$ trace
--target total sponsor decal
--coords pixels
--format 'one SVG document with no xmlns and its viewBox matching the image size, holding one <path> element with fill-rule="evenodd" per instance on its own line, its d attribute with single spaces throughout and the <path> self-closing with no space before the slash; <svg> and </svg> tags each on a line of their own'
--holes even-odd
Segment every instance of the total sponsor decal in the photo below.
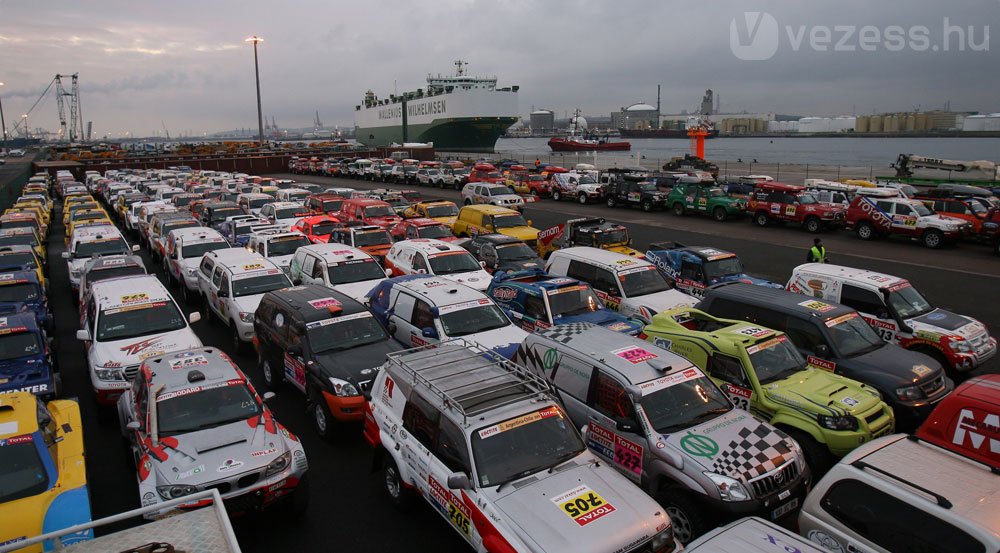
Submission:
<svg viewBox="0 0 1000 553">
<path fill-rule="evenodd" d="M 9 446 L 33 442 L 33 436 L 29 434 L 26 435 L 16 436 L 4 439 L 0 439 L 0 447 Z"/>
<path fill-rule="evenodd" d="M 835 372 L 836 364 L 837 363 L 809 355 L 807 358 L 807 365 L 815 368 L 831 372 Z"/>
<path fill-rule="evenodd" d="M 596 423 L 591 423 L 588 427 L 587 446 L 596 451 L 605 457 L 612 460 L 614 464 L 627 472 L 630 477 L 640 478 L 642 473 L 644 449 L 642 445 L 627 439 Z"/>
<path fill-rule="evenodd" d="M 563 416 L 560 411 L 556 406 L 551 406 L 546 408 L 490 426 L 479 431 L 479 435 L 480 439 L 485 439 L 509 430 L 544 419 Z"/>
<path fill-rule="evenodd" d="M 448 517 L 449 521 L 461 532 L 468 537 L 471 533 L 471 509 L 467 506 L 463 500 L 440 484 L 436 479 L 429 475 L 428 477 L 430 496 L 435 507 Z"/>
<path fill-rule="evenodd" d="M 613 505 L 609 503 L 598 494 L 588 487 L 582 485 L 554 497 L 551 500 L 562 512 L 571 518 L 580 526 L 584 526 L 612 513 L 616 510 Z"/>
<path fill-rule="evenodd" d="M 753 390 L 751 389 L 740 387 L 723 381 L 721 388 L 724 393 L 734 404 L 738 408 L 745 410 L 749 410 L 753 395 Z"/>
</svg>

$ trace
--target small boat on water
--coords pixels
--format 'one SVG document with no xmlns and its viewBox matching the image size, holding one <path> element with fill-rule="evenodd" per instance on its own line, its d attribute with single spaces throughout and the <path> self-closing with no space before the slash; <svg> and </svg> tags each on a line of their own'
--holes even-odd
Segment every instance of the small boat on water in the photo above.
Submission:
<svg viewBox="0 0 1000 553">
<path fill-rule="evenodd" d="M 548 142 L 548 146 L 555 152 L 605 151 L 627 151 L 631 149 L 631 144 L 626 141 L 611 141 L 608 137 L 602 138 L 588 135 L 581 131 L 579 123 L 581 119 L 578 109 L 573 120 L 573 125 L 567 137 L 553 137 Z"/>
</svg>

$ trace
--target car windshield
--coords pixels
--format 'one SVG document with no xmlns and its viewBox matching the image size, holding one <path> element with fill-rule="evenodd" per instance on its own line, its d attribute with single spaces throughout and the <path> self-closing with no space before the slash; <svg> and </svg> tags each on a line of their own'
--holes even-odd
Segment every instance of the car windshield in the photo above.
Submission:
<svg viewBox="0 0 1000 553">
<path fill-rule="evenodd" d="M 0 440 L 0 503 L 4 504 L 19 499 L 33 496 L 41 493 L 48 489 L 49 477 L 34 443 L 34 435 L 22 435 Z"/>
<path fill-rule="evenodd" d="M 639 184 L 639 190 L 646 192 L 657 192 L 658 188 L 656 184 L 651 182 L 644 182 Z"/>
<path fill-rule="evenodd" d="M 683 380 L 676 384 L 668 384 L 670 378 L 681 380 L 683 373 L 679 373 L 660 378 L 640 385 L 653 387 L 666 386 L 643 396 L 639 404 L 653 429 L 660 434 L 671 434 L 708 421 L 728 412 L 732 409 L 732 405 L 710 379 L 697 372 L 700 376 Z"/>
<path fill-rule="evenodd" d="M 454 235 L 449 228 L 443 225 L 432 225 L 430 226 L 420 227 L 417 232 L 420 238 L 438 239 L 443 238 L 453 238 Z"/>
<path fill-rule="evenodd" d="M 455 337 L 487 331 L 508 326 L 510 322 L 498 307 L 492 304 L 481 305 L 481 306 L 446 312 L 439 317 L 445 333 L 448 337 Z"/>
<path fill-rule="evenodd" d="M 235 279 L 232 283 L 233 293 L 234 297 L 239 297 L 260 294 L 287 287 L 291 285 L 286 276 L 276 269 L 272 269 L 268 272 L 275 271 L 271 274 L 265 274 Z"/>
<path fill-rule="evenodd" d="M 623 272 L 618 274 L 625 297 L 633 297 L 646 295 L 656 293 L 670 289 L 670 285 L 658 271 L 652 266 L 632 272 Z"/>
<path fill-rule="evenodd" d="M 183 245 L 181 251 L 182 256 L 184 259 L 193 258 L 199 258 L 203 256 L 203 254 L 207 252 L 230 247 L 226 241 L 217 241 L 215 242 L 206 242 L 187 245 Z"/>
<path fill-rule="evenodd" d="M 551 314 L 553 320 L 557 325 L 559 317 L 589 313 L 601 309 L 601 304 L 592 289 L 588 286 L 582 284 L 578 285 L 566 286 L 547 293 Z"/>
<path fill-rule="evenodd" d="M 597 182 L 593 177 L 587 176 L 581 176 L 578 181 L 578 184 L 581 185 L 592 184 L 596 184 Z"/>
<path fill-rule="evenodd" d="M 509 244 L 503 244 L 496 247 L 499 259 L 503 261 L 512 261 L 534 259 L 538 255 L 529 247 L 523 243 L 513 243 Z"/>
<path fill-rule="evenodd" d="M 225 208 L 219 208 L 212 210 L 210 222 L 214 223 L 217 222 L 225 221 L 227 217 L 243 214 L 242 210 L 237 207 L 227 207 Z"/>
<path fill-rule="evenodd" d="M 36 333 L 30 332 L 20 332 L 18 333 L 0 335 L 0 361 L 5 361 L 30 356 L 41 354 L 41 347 Z"/>
<path fill-rule="evenodd" d="M 492 186 L 488 187 L 488 191 L 489 195 L 493 196 L 502 195 L 511 195 L 515 194 L 513 190 L 509 187 L 500 185 L 502 186 Z M 499 178 L 502 176 L 498 173 L 490 173 L 487 178 Z"/>
<path fill-rule="evenodd" d="M 720 188 L 712 188 L 707 191 L 707 195 L 711 197 L 725 197 L 727 193 Z"/>
<path fill-rule="evenodd" d="M 160 395 L 156 402 L 158 431 L 161 438 L 208 429 L 245 420 L 261 414 L 262 408 L 254 396 L 242 381 L 235 384 L 224 383 L 195 388 L 193 393 L 169 392 Z M 172 393 L 178 394 L 171 397 Z"/>
<path fill-rule="evenodd" d="M 95 255 L 99 256 L 117 254 L 130 253 L 129 248 L 123 238 L 113 238 L 109 239 L 104 239 L 78 242 L 74 251 L 74 257 L 78 259 L 84 258 L 88 258 Z"/>
<path fill-rule="evenodd" d="M 277 238 L 270 240 L 267 248 L 268 256 L 275 256 L 292 255 L 300 247 L 312 244 L 307 237 L 300 235 L 296 236 Z"/>
<path fill-rule="evenodd" d="M 626 229 L 619 229 L 603 232 L 596 235 L 596 237 L 600 244 L 605 244 L 605 245 L 626 243 L 628 240 L 628 235 Z"/>
<path fill-rule="evenodd" d="M 39 298 L 39 287 L 36 283 L 30 282 L 16 284 L 11 284 L 0 286 L 0 302 L 36 302 Z"/>
<path fill-rule="evenodd" d="M 373 231 L 359 232 L 354 234 L 354 245 L 359 247 L 362 246 L 366 246 L 387 245 L 393 243 L 387 232 L 382 230 L 377 231 Z"/>
<path fill-rule="evenodd" d="M 176 207 L 182 207 L 186 206 L 192 202 L 193 200 L 197 199 L 197 196 L 183 196 L 174 198 L 173 203 Z"/>
<path fill-rule="evenodd" d="M 826 321 L 826 325 L 829 329 L 830 340 L 841 356 L 850 358 L 870 352 L 887 345 L 867 322 L 856 313 L 848 313 L 848 314 Z"/>
<path fill-rule="evenodd" d="M 0 236 L 0 246 L 19 245 L 27 245 L 33 247 L 37 246 L 38 243 L 33 234 L 25 233 L 23 234 L 15 234 L 4 236 Z"/>
<path fill-rule="evenodd" d="M 493 217 L 494 227 L 498 229 L 503 228 L 510 228 L 522 226 L 527 226 L 527 223 L 523 216 L 519 214 L 511 214 L 507 215 L 497 215 Z"/>
<path fill-rule="evenodd" d="M 458 215 L 458 208 L 454 205 L 436 205 L 432 206 L 428 206 L 426 210 L 428 217 L 432 218 L 441 217 L 449 217 Z"/>
<path fill-rule="evenodd" d="M 118 307 L 104 310 L 99 315 L 97 326 L 96 340 L 100 342 L 118 340 L 128 338 L 178 330 L 185 328 L 187 324 L 185 319 L 172 301 L 163 300 L 152 302 Z"/>
<path fill-rule="evenodd" d="M 446 275 L 481 270 L 482 268 L 475 258 L 470 254 L 466 252 L 450 252 L 443 254 L 431 255 L 429 258 L 431 273 L 437 275 Z"/>
<path fill-rule="evenodd" d="M 382 268 L 372 259 L 349 261 L 338 263 L 328 267 L 328 274 L 331 285 L 335 285 L 381 279 L 385 278 L 385 274 Z"/>
<path fill-rule="evenodd" d="M 904 319 L 916 317 L 929 312 L 934 309 L 924 297 L 914 288 L 908 283 L 895 286 L 896 290 L 890 290 L 888 297 L 888 305 L 897 317 Z"/>
<path fill-rule="evenodd" d="M 268 203 L 273 202 L 273 198 L 269 197 L 265 198 L 257 198 L 248 200 L 248 204 L 250 209 L 259 209 L 264 205 Z"/>
<path fill-rule="evenodd" d="M 374 206 L 366 207 L 364 212 L 366 217 L 383 217 L 395 215 L 395 212 L 390 205 L 380 205 Z"/>
<path fill-rule="evenodd" d="M 163 224 L 159 234 L 164 237 L 171 230 L 186 228 L 197 227 L 201 225 L 197 221 L 190 219 L 191 220 L 174 221 Z"/>
<path fill-rule="evenodd" d="M 319 223 L 312 225 L 312 234 L 317 235 L 329 235 L 334 229 L 342 226 L 340 223 L 332 221 L 327 221 Z"/>
<path fill-rule="evenodd" d="M 801 370 L 804 365 L 804 361 L 799 353 L 783 335 L 758 344 L 747 349 L 751 363 L 760 383 L 765 384 L 786 378 Z"/>
<path fill-rule="evenodd" d="M 458 176 L 466 176 L 470 174 L 470 170 L 468 169 L 453 169 L 452 171 L 453 175 Z"/>
<path fill-rule="evenodd" d="M 472 448 L 479 486 L 500 486 L 506 483 L 557 465 L 578 455 L 586 449 L 584 443 L 567 416 L 557 406 L 550 406 L 482 428 L 472 434 Z M 507 394 L 524 393 L 518 388 L 512 388 L 507 384 L 496 384 L 497 389 L 507 388 Z M 504 392 L 498 390 L 497 394 L 489 394 L 487 387 L 482 394 L 486 398 L 493 399 Z"/>
<path fill-rule="evenodd" d="M 136 265 L 127 265 L 116 267 L 89 271 L 86 275 L 86 282 L 90 285 L 100 281 L 127 276 L 140 275 L 148 274 L 142 268 Z"/>
<path fill-rule="evenodd" d="M 290 208 L 280 208 L 275 210 L 275 219 L 282 219 L 299 218 L 308 216 L 311 213 L 300 207 L 292 207 Z"/>
<path fill-rule="evenodd" d="M 388 336 L 382 327 L 370 313 L 364 312 L 313 322 L 307 325 L 308 342 L 313 353 L 318 354 L 333 351 L 340 351 L 364 345 L 388 340 Z"/>
<path fill-rule="evenodd" d="M 344 200 L 324 200 L 322 203 L 322 211 L 326 213 L 335 212 L 340 211 Z"/>
<path fill-rule="evenodd" d="M 704 262 L 704 270 L 705 276 L 708 282 L 719 279 L 723 277 L 743 274 L 743 269 L 740 261 L 738 257 L 733 256 L 725 258 Z"/>
</svg>

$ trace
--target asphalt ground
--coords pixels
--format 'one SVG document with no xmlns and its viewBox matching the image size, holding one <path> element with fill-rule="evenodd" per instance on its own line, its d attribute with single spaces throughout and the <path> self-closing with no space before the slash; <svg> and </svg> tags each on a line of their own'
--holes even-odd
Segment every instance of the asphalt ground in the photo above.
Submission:
<svg viewBox="0 0 1000 553">
<path fill-rule="evenodd" d="M 371 471 L 372 450 L 362 439 L 360 426 L 346 427 L 329 443 L 317 435 L 306 412 L 303 395 L 288 387 L 281 387 L 270 404 L 278 419 L 302 439 L 309 461 L 310 508 L 303 518 L 294 518 L 279 510 L 252 513 L 234 520 L 234 528 L 244 552 L 301 551 L 468 551 L 466 544 L 424 504 L 404 514 L 394 509 L 382 493 L 378 474 Z M 68 280 L 66 262 L 59 257 L 64 248 L 61 218 L 56 218 L 49 242 L 50 302 L 56 319 L 55 348 L 64 384 L 64 396 L 78 398 L 83 418 L 89 485 L 95 519 L 139 507 L 135 472 L 126 457 L 116 420 L 100 416 L 89 384 L 84 347 L 74 336 L 78 326 L 78 312 Z M 629 224 L 636 247 L 641 249 L 651 242 L 671 240 L 691 245 L 713 246 L 739 253 L 749 273 L 783 283 L 793 267 L 802 262 L 814 236 L 794 228 L 755 228 L 747 220 L 719 223 L 694 216 L 679 218 L 664 212 L 645 213 L 634 209 L 546 201 L 530 204 L 524 212 L 537 228 L 546 228 L 576 216 L 600 216 Z M 1000 261 L 984 246 L 968 244 L 935 252 L 901 241 L 862 242 L 846 232 L 822 234 L 834 262 L 906 276 L 934 303 L 979 318 L 995 329 L 1000 327 L 997 300 L 1000 295 Z M 260 390 L 266 390 L 253 352 L 233 355 L 226 329 L 221 323 L 202 321 L 192 326 L 204 343 L 228 351 Z M 294 175 L 274 175 L 323 185 L 362 188 L 405 188 L 381 183 Z M 425 197 L 458 200 L 458 192 L 426 188 Z M 163 279 L 162 269 L 141 252 L 149 267 Z M 998 361 L 994 361 L 977 372 L 998 372 Z M 188 312 L 199 308 L 188 304 Z"/>
</svg>

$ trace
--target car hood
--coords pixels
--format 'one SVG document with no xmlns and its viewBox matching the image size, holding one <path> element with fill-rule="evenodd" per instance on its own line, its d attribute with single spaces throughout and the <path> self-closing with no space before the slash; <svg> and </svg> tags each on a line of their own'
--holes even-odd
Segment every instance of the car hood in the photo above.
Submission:
<svg viewBox="0 0 1000 553">
<path fill-rule="evenodd" d="M 387 228 L 388 226 L 397 224 L 402 221 L 402 218 L 398 216 L 385 216 L 383 217 L 366 217 L 364 220 L 366 224 L 370 224 L 379 226 L 383 228 Z"/>
<path fill-rule="evenodd" d="M 347 350 L 316 354 L 316 361 L 326 376 L 357 382 L 369 381 L 374 378 L 376 369 L 385 362 L 387 354 L 405 349 L 396 342 L 390 338 L 382 341 L 360 346 Z"/>
<path fill-rule="evenodd" d="M 498 200 L 506 202 L 523 202 L 523 198 L 521 196 L 514 194 L 503 194 L 501 195 L 496 195 L 490 196 L 490 200 L 494 201 Z"/>
<path fill-rule="evenodd" d="M 439 222 L 451 228 L 457 220 L 457 216 L 448 216 L 446 217 L 435 217 L 431 219 L 438 222 Z"/>
<path fill-rule="evenodd" d="M 898 387 L 912 384 L 917 381 L 932 380 L 944 373 L 940 363 L 924 354 L 906 349 L 894 344 L 886 344 L 873 351 L 855 357 L 837 360 L 839 364 L 846 369 L 845 376 L 861 380 L 866 375 L 882 375 L 895 378 L 894 386 Z"/>
<path fill-rule="evenodd" d="M 488 289 L 492 276 L 484 270 L 479 270 L 462 273 L 458 273 L 442 275 L 437 275 L 443 278 L 460 283 L 480 291 L 484 291 Z"/>
<path fill-rule="evenodd" d="M 363 303 L 367 295 L 382 279 L 370 280 L 351 283 L 339 284 L 332 287 L 333 289 L 346 295 L 358 301 Z"/>
<path fill-rule="evenodd" d="M 253 294 L 255 295 L 241 296 L 233 299 L 241 312 L 250 313 L 255 313 L 264 295 L 265 294 Z"/>
<path fill-rule="evenodd" d="M 115 363 L 114 368 L 120 368 L 139 363 L 146 358 L 169 352 L 201 347 L 203 344 L 189 327 L 165 333 L 134 337 L 114 341 L 92 342 L 91 350 L 94 360 L 94 365 L 99 368 L 105 363 Z"/>
<path fill-rule="evenodd" d="M 269 259 L 287 271 L 287 269 L 290 265 L 290 261 L 294 256 L 294 254 L 287 254 L 289 255 L 277 256 L 268 256 L 268 260 Z"/>
<path fill-rule="evenodd" d="M 873 409 L 881 400 L 872 393 L 861 388 L 861 383 L 817 369 L 807 368 L 792 375 L 786 379 L 762 385 L 762 391 L 770 400 L 786 407 L 815 414 L 830 415 L 855 415 Z"/>
<path fill-rule="evenodd" d="M 915 331 L 922 330 L 934 332 L 942 332 L 958 334 L 965 338 L 977 337 L 985 330 L 985 326 L 974 319 L 942 309 L 937 308 L 930 312 L 907 321 L 908 325 L 913 327 Z"/>
<path fill-rule="evenodd" d="M 544 269 L 544 263 L 539 260 L 523 260 L 507 261 L 500 263 L 496 270 L 497 271 L 502 271 L 511 272 L 525 270 L 540 269 Z"/>
<path fill-rule="evenodd" d="M 624 551 L 631 545 L 644 542 L 669 525 L 669 520 L 663 509 L 615 470 L 604 464 L 587 462 L 587 457 L 582 455 L 550 474 L 543 471 L 502 487 L 501 495 L 493 503 L 522 540 L 538 547 L 534 550 L 557 552 L 599 552 Z M 584 516 L 575 518 L 562 509 L 562 505 L 580 497 L 598 499 L 602 504 Z M 491 494 L 492 488 L 482 493 Z"/>
<path fill-rule="evenodd" d="M 264 423 L 260 423 L 259 416 L 200 431 L 161 438 L 162 454 L 159 459 L 151 454 L 150 459 L 159 485 L 192 485 L 197 486 L 234 475 L 261 470 L 277 457 L 289 450 L 281 434 L 277 432 L 273 419 L 266 415 Z"/>
<path fill-rule="evenodd" d="M 495 230 L 496 232 L 525 241 L 537 240 L 538 236 L 539 230 L 533 227 L 527 226 L 518 226 L 514 227 L 506 227 Z"/>
<path fill-rule="evenodd" d="M 625 300 L 635 304 L 651 308 L 657 312 L 660 312 L 678 307 L 687 307 L 694 306 L 698 301 L 697 299 L 676 289 L 671 289 L 645 295 L 632 297 Z"/>
<path fill-rule="evenodd" d="M 716 279 L 712 279 L 708 284 L 710 286 L 727 282 L 740 282 L 769 288 L 782 289 L 785 287 L 781 284 L 744 274 L 725 275 Z"/>
<path fill-rule="evenodd" d="M 461 336 L 463 339 L 480 344 L 484 347 L 496 350 L 507 358 L 511 358 L 514 352 L 528 335 L 527 332 L 513 325 L 508 326 L 496 329 Z"/>
<path fill-rule="evenodd" d="M 618 332 L 631 335 L 635 335 L 639 333 L 643 327 L 641 323 L 609 309 L 604 308 L 591 312 L 560 317 L 554 319 L 556 325 L 560 325 L 572 323 L 592 323 L 609 329 Z"/>
<path fill-rule="evenodd" d="M 45 370 L 45 358 L 41 355 L 35 355 L 19 358 L 0 361 L 0 377 L 10 379 L 23 372 L 28 372 L 41 371 Z M 9 381 L 2 384 L 5 386 L 15 386 L 16 382 Z"/>
<path fill-rule="evenodd" d="M 662 443 L 674 450 L 687 461 L 699 465 L 706 471 L 724 475 L 746 482 L 773 470 L 798 456 L 791 447 L 792 439 L 781 431 L 739 409 L 732 409 L 727 413 L 697 426 L 691 427 L 671 435 L 662 435 L 658 440 L 657 449 L 662 449 Z"/>
</svg>

